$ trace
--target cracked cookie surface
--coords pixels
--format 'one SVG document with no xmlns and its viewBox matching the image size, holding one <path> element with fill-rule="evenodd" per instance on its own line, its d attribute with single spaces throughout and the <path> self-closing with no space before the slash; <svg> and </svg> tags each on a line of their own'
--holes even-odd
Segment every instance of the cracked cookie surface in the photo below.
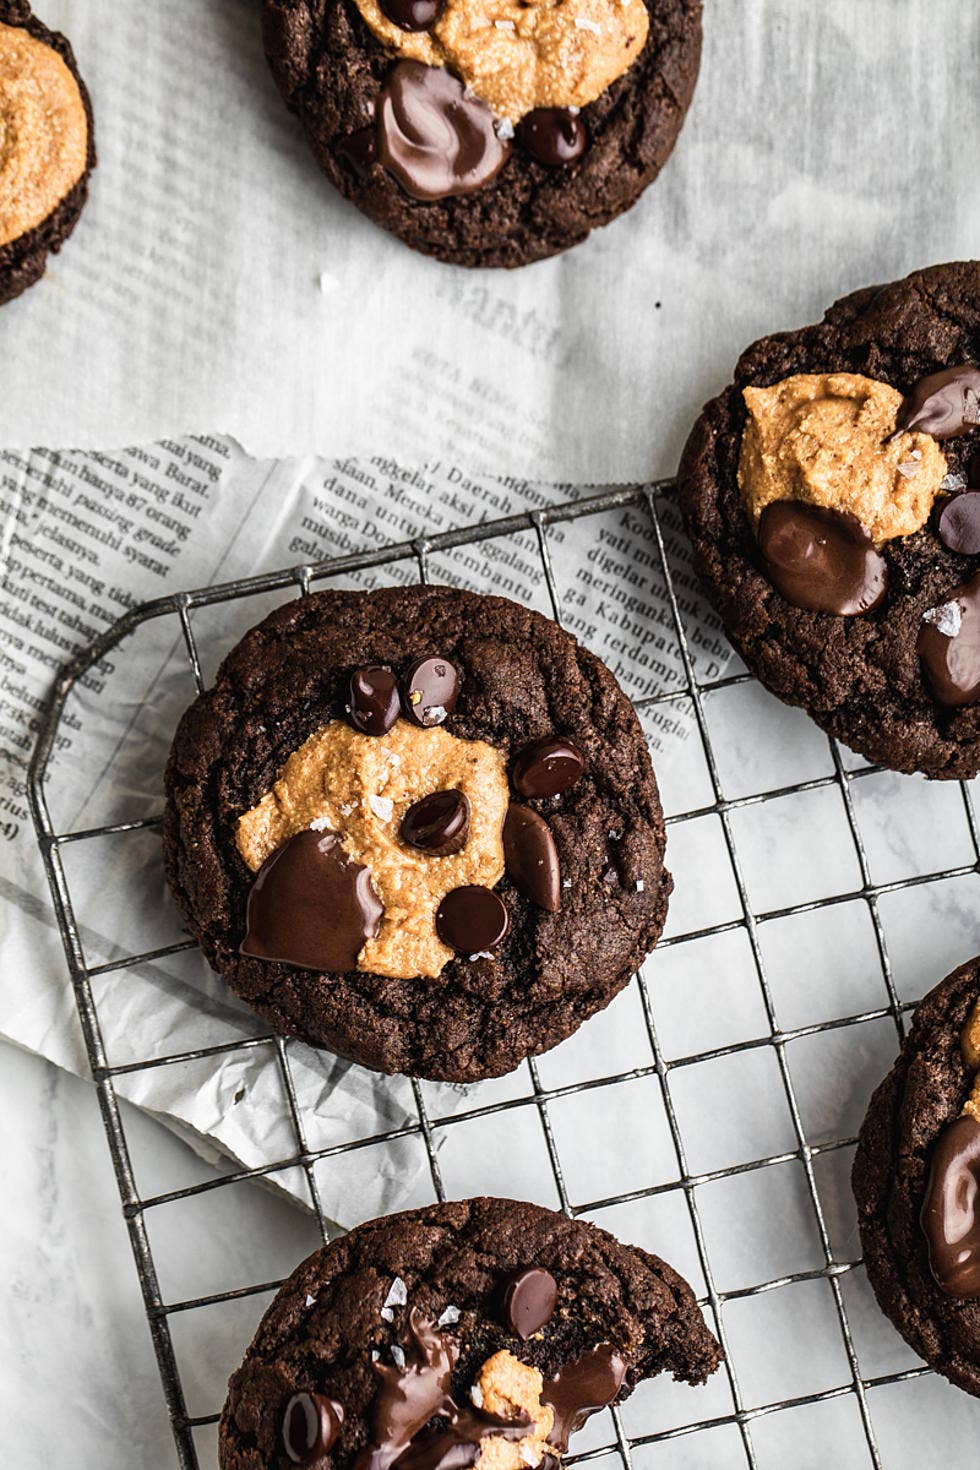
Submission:
<svg viewBox="0 0 980 1470">
<path fill-rule="evenodd" d="M 956 1299 L 941 1288 L 930 1266 L 927 1238 L 920 1220 L 939 1136 L 961 1115 L 976 1085 L 976 1071 L 964 1054 L 964 1033 L 980 997 L 980 960 L 973 959 L 955 971 L 928 994 L 916 1010 L 910 1032 L 893 1069 L 876 1090 L 860 1133 L 852 1176 L 867 1272 L 880 1306 L 912 1348 L 954 1384 L 980 1397 L 980 1300 Z"/>
<path fill-rule="evenodd" d="M 424 202 L 411 198 L 377 162 L 362 175 L 345 155 L 345 143 L 368 125 L 393 56 L 372 33 L 352 0 L 264 0 L 263 23 L 266 51 L 275 79 L 289 108 L 298 115 L 315 159 L 330 181 L 365 214 L 414 248 L 453 264 L 517 267 L 568 248 L 630 207 L 657 175 L 674 147 L 693 93 L 700 60 L 702 0 L 649 0 L 649 33 L 642 51 L 627 71 L 580 112 L 590 144 L 579 160 L 559 168 L 547 167 L 517 147 L 493 181 L 469 195 Z"/>
<path fill-rule="evenodd" d="M 745 387 L 768 387 L 800 374 L 859 374 L 907 393 L 923 378 L 947 367 L 980 362 L 980 263 L 962 262 L 921 270 L 894 284 L 859 291 L 837 302 L 817 325 L 760 339 L 740 357 L 733 384 L 705 407 L 688 440 L 680 470 L 680 501 L 699 572 L 738 652 L 764 684 L 787 703 L 800 705 L 826 730 L 870 760 L 898 770 L 951 778 L 972 777 L 980 768 L 980 705 L 946 709 L 934 699 L 924 679 L 916 644 L 925 612 L 942 606 L 976 568 L 976 558 L 953 552 L 938 535 L 935 515 L 916 533 L 886 541 L 878 548 L 887 566 L 888 589 L 880 606 L 867 616 L 845 618 L 795 607 L 778 594 L 762 569 L 757 541 L 738 492 L 738 463 L 747 414 L 742 394 Z M 980 429 L 941 443 L 949 474 L 967 484 L 980 446 Z"/>
<path fill-rule="evenodd" d="M 453 1372 L 446 1387 L 458 1406 L 475 1405 L 508 1418 L 510 1405 L 520 1404 L 527 1416 L 522 1462 L 531 1465 L 560 1410 L 535 1413 L 540 1387 L 597 1350 L 614 1351 L 622 1368 L 616 1400 L 626 1397 L 641 1379 L 666 1371 L 693 1385 L 705 1381 L 722 1356 L 686 1282 L 653 1254 L 621 1244 L 600 1228 L 524 1202 L 486 1198 L 439 1205 L 366 1223 L 314 1254 L 295 1271 L 269 1307 L 241 1367 L 233 1375 L 220 1426 L 221 1470 L 264 1470 L 289 1463 L 279 1446 L 284 1405 L 297 1393 L 324 1395 L 342 1411 L 342 1426 L 321 1463 L 340 1470 L 370 1461 L 380 1379 L 395 1377 L 409 1321 L 432 1324 Z M 526 1340 L 515 1331 L 505 1305 L 507 1286 L 530 1271 L 552 1277 L 556 1292 L 548 1320 Z M 481 1463 L 492 1464 L 515 1458 L 486 1452 L 509 1442 L 490 1435 L 482 1440 Z M 431 1440 L 440 1423 L 429 1426 L 430 1463 L 435 1461 Z"/>
<path fill-rule="evenodd" d="M 463 1082 L 500 1074 L 564 1039 L 622 989 L 662 931 L 672 881 L 664 868 L 665 827 L 646 742 L 632 706 L 605 665 L 553 622 L 510 601 L 438 587 L 320 593 L 286 604 L 249 633 L 224 661 L 213 688 L 196 700 L 179 725 L 168 766 L 164 842 L 168 879 L 189 928 L 232 989 L 277 1028 L 381 1070 Z M 433 651 L 452 662 L 462 675 L 458 703 L 441 728 L 464 740 L 489 742 L 512 760 L 532 742 L 558 734 L 573 740 L 585 757 L 585 772 L 561 794 L 522 797 L 549 825 L 561 871 L 560 904 L 554 913 L 526 899 L 506 875 L 495 889 L 510 911 L 510 931 L 494 953 L 454 956 L 434 979 L 401 979 L 366 972 L 317 973 L 239 953 L 252 874 L 235 842 L 238 820 L 270 789 L 291 754 L 318 730 L 345 716 L 351 670 L 369 663 L 403 669 L 419 654 Z"/>
</svg>

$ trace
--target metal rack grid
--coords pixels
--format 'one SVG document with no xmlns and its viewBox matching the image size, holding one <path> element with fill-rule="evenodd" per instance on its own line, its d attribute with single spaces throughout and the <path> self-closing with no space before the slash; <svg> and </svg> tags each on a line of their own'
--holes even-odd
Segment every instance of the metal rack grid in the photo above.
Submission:
<svg viewBox="0 0 980 1470">
<path fill-rule="evenodd" d="M 736 1426 L 748 1467 L 758 1466 L 751 1426 L 762 1417 L 850 1395 L 858 1406 L 869 1464 L 883 1466 L 867 1401 L 867 1390 L 928 1374 L 926 1367 L 863 1378 L 840 1280 L 862 1263 L 836 1259 L 813 1168 L 817 1156 L 854 1145 L 853 1137 L 808 1144 L 786 1052 L 787 1044 L 806 1036 L 890 1017 L 900 1040 L 909 1005 L 900 1001 L 890 966 L 878 904 L 882 894 L 980 871 L 980 843 L 970 790 L 961 786 L 975 862 L 876 885 L 856 818 L 850 787 L 877 768 L 846 769 L 836 742 L 830 741 L 833 774 L 726 801 L 705 713 L 705 694 L 749 681 L 744 672 L 699 683 L 666 548 L 661 508 L 674 482 L 661 483 L 617 490 L 538 511 L 519 514 L 372 551 L 161 598 L 132 609 L 67 665 L 56 681 L 30 768 L 29 796 L 98 1096 L 181 1467 L 199 1470 L 194 1429 L 215 1422 L 217 1415 L 189 1415 L 169 1322 L 174 1315 L 269 1291 L 279 1283 L 267 1281 L 190 1300 L 164 1301 L 148 1236 L 145 1216 L 158 1206 L 295 1166 L 303 1171 L 324 1240 L 329 1232 L 314 1171 L 318 1160 L 415 1135 L 424 1143 L 435 1196 L 445 1198 L 433 1130 L 531 1105 L 536 1108 L 562 1209 L 571 1215 L 675 1191 L 682 1191 L 707 1289 L 702 1305 L 727 1354 L 725 1365 L 733 1412 L 631 1437 L 614 1409 L 615 1443 L 568 1458 L 578 1464 L 618 1450 L 625 1470 L 631 1470 L 634 1448 L 726 1426 Z M 769 1034 L 667 1061 L 662 1052 L 648 986 L 639 976 L 645 1025 L 652 1056 L 650 1065 L 551 1089 L 542 1085 L 535 1060 L 528 1063 L 534 1094 L 431 1118 L 418 1080 L 412 1082 L 417 1121 L 374 1135 L 319 1149 L 309 1147 L 291 1067 L 289 1040 L 271 1033 L 115 1066 L 108 1063 L 91 981 L 102 973 L 133 968 L 195 946 L 189 941 L 87 967 L 62 854 L 67 845 L 161 826 L 161 816 L 82 830 L 57 832 L 48 811 L 45 784 L 67 697 L 81 676 L 145 621 L 175 617 L 197 689 L 205 687 L 190 614 L 196 609 L 272 591 L 295 589 L 300 596 L 325 579 L 414 558 L 419 578 L 426 582 L 430 555 L 496 537 L 532 532 L 553 614 L 561 622 L 561 603 L 548 542 L 547 528 L 631 506 L 649 516 L 684 676 L 682 685 L 636 702 L 644 710 L 690 700 L 713 792 L 712 803 L 669 817 L 668 827 L 713 814 L 720 822 L 738 896 L 739 917 L 661 941 L 663 948 L 738 929 L 748 937 Z M 124 1073 L 191 1062 L 261 1045 L 274 1048 L 296 1144 L 291 1156 L 257 1168 L 242 1168 L 179 1190 L 142 1198 L 138 1190 L 115 1082 Z M 669 1183 L 611 1196 L 577 1208 L 571 1205 L 549 1112 L 553 1099 L 646 1076 L 659 1078 L 679 1177 Z M 780 1029 L 758 933 L 761 924 L 859 899 L 870 914 L 888 1005 L 790 1030 Z M 860 886 L 851 891 L 763 912 L 753 911 L 730 817 L 736 809 L 823 787 L 836 787 L 842 800 L 860 872 Z M 823 1258 L 821 1267 L 776 1278 L 725 1293 L 715 1283 L 697 1198 L 697 1186 L 794 1161 L 801 1164 Z M 721 1311 L 726 1302 L 821 1278 L 831 1287 L 850 1377 L 830 1388 L 762 1404 L 747 1405 Z M 795 1148 L 708 1172 L 692 1173 L 670 1083 L 679 1068 L 761 1049 L 774 1053 L 795 1136 Z"/>
</svg>

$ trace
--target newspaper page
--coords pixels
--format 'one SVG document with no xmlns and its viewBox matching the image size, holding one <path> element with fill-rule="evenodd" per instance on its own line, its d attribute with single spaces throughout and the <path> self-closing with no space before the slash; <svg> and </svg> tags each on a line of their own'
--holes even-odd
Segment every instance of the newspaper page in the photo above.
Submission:
<svg viewBox="0 0 980 1470">
<path fill-rule="evenodd" d="M 324 181 L 273 84 L 262 50 L 257 0 L 46 0 L 44 19 L 69 33 L 93 95 L 100 159 L 82 222 L 39 286 L 3 310 L 0 445 L 72 444 L 102 449 L 190 433 L 232 435 L 253 454 L 391 455 L 406 464 L 437 456 L 479 472 L 608 485 L 670 475 L 699 405 L 724 384 L 743 346 L 764 333 L 812 321 L 845 292 L 931 263 L 974 255 L 980 235 L 980 190 L 949 185 L 949 141 L 980 134 L 980 92 L 976 86 L 980 14 L 960 0 L 819 0 L 711 0 L 704 8 L 704 55 L 693 106 L 672 157 L 633 210 L 566 255 L 516 271 L 467 271 L 421 257 L 365 219 Z"/>
<path fill-rule="evenodd" d="M 225 437 L 179 439 L 116 453 L 0 453 L 0 528 L 3 556 L 0 608 L 0 740 L 5 771 L 0 817 L 0 883 L 6 980 L 0 1034 L 82 1075 L 87 1067 L 73 999 L 25 798 L 24 776 L 54 671 L 137 602 L 188 588 L 383 547 L 553 503 L 572 491 L 519 480 L 483 480 L 443 459 L 408 468 L 385 454 L 368 461 L 253 461 Z M 110 967 L 92 982 L 109 1063 L 125 1064 L 262 1034 L 263 1029 L 192 950 L 114 971 L 115 960 L 179 944 L 185 937 L 164 883 L 158 829 L 67 845 L 62 850 L 89 967 Z M 82 676 L 64 711 L 46 790 L 56 829 L 67 833 L 160 815 L 164 764 L 175 724 L 196 693 L 177 620 L 173 614 L 145 624 Z M 628 506 L 547 529 L 563 624 L 604 658 L 639 704 L 661 773 L 691 732 L 691 713 L 674 701 L 643 710 L 642 700 L 684 681 L 652 523 L 643 507 Z M 255 1166 L 291 1156 L 294 1146 L 275 1057 L 263 1047 L 122 1075 L 121 1094 L 164 1118 L 206 1154 Z M 311 1148 L 396 1128 L 417 1116 L 411 1087 L 298 1045 L 291 1051 Z M 429 579 L 510 596 L 551 612 L 536 535 L 526 530 L 432 553 Z M 206 681 L 236 639 L 295 589 L 201 608 L 191 619 Z M 703 677 L 719 673 L 727 647 L 697 589 L 670 509 L 664 524 L 692 647 Z M 404 1205 L 423 1163 L 409 1139 L 364 1162 L 356 1180 L 360 1211 L 370 1199 L 378 1213 Z M 418 580 L 417 560 L 413 555 L 339 580 L 360 587 Z M 339 1175 L 324 1207 L 342 1225 L 351 1180 Z M 465 1089 L 427 1086 L 433 1108 L 445 1112 L 467 1095 Z M 269 1181 L 292 1193 L 304 1186 L 288 1172 Z"/>
</svg>

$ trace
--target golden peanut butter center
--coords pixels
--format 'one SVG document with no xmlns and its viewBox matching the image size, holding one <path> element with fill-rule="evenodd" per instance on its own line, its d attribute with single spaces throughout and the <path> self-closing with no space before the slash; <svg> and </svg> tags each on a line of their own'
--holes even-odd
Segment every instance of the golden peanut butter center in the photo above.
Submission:
<svg viewBox="0 0 980 1470">
<path fill-rule="evenodd" d="M 442 898 L 454 888 L 473 884 L 493 888 L 504 874 L 502 830 L 509 800 L 505 754 L 486 742 L 462 740 L 440 727 L 422 729 L 400 718 L 384 736 L 368 736 L 337 720 L 312 735 L 289 757 L 274 787 L 237 822 L 237 845 L 244 860 L 254 872 L 287 840 L 314 824 L 338 832 L 344 850 L 367 870 L 385 912 L 377 936 L 364 942 L 357 968 L 394 978 L 437 977 L 454 954 L 435 934 L 435 913 Z M 460 790 L 470 803 L 469 837 L 460 852 L 446 856 L 428 856 L 399 842 L 399 828 L 406 810 L 422 797 L 441 790 Z"/>
<path fill-rule="evenodd" d="M 522 1415 L 530 1421 L 527 1434 L 518 1441 L 505 1440 L 500 1434 L 486 1437 L 480 1441 L 480 1451 L 475 1470 L 525 1470 L 538 1465 L 549 1448 L 546 1440 L 554 1424 L 554 1414 L 550 1406 L 542 1404 L 543 1378 L 539 1370 L 523 1363 L 507 1350 L 501 1350 L 484 1362 L 477 1376 L 476 1383 L 480 1405 L 488 1413 L 506 1419 L 514 1419 Z"/>
<path fill-rule="evenodd" d="M 44 222 L 80 179 L 86 168 L 88 141 L 88 119 L 76 79 L 62 57 L 51 47 L 19 27 L 0 24 L 0 246 L 8 244 Z"/>
<path fill-rule="evenodd" d="M 971 1115 L 980 1123 L 980 999 L 974 1007 L 961 1038 L 961 1049 L 968 1067 L 975 1072 L 974 1087 L 971 1095 L 964 1106 L 963 1113 Z"/>
<path fill-rule="evenodd" d="M 925 524 L 947 472 L 947 462 L 934 437 L 920 432 L 896 434 L 896 420 L 904 396 L 889 385 L 857 374 L 796 374 L 768 388 L 746 388 L 742 393 L 749 415 L 742 441 L 737 478 L 743 502 L 754 526 L 770 501 L 795 500 L 854 515 L 876 543 L 912 534 Z"/>
<path fill-rule="evenodd" d="M 405 32 L 386 17 L 375 0 L 357 0 L 358 8 L 375 36 L 399 55 L 434 67 L 447 66 L 501 118 L 516 122 L 533 108 L 580 108 L 594 100 L 631 65 L 645 45 L 650 19 L 644 0 L 447 0 L 441 15 L 427 31 Z"/>
</svg>

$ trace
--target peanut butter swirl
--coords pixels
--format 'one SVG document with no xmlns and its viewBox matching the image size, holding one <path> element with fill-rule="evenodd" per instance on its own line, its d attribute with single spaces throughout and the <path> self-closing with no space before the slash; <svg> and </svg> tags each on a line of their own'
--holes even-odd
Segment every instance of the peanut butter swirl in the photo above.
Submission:
<svg viewBox="0 0 980 1470">
<path fill-rule="evenodd" d="M 63 58 L 52 47 L 18 27 L 0 24 L 0 246 L 7 245 L 43 223 L 82 177 L 86 167 L 88 147 L 88 120 L 78 83 Z"/>
<path fill-rule="evenodd" d="M 644 0 L 449 0 L 429 30 L 409 33 L 390 21 L 375 0 L 357 0 L 358 9 L 375 36 L 400 57 L 451 69 L 473 93 L 489 105 L 498 118 L 515 122 L 537 108 L 580 108 L 597 99 L 633 62 L 645 45 L 650 19 Z"/>
</svg>

